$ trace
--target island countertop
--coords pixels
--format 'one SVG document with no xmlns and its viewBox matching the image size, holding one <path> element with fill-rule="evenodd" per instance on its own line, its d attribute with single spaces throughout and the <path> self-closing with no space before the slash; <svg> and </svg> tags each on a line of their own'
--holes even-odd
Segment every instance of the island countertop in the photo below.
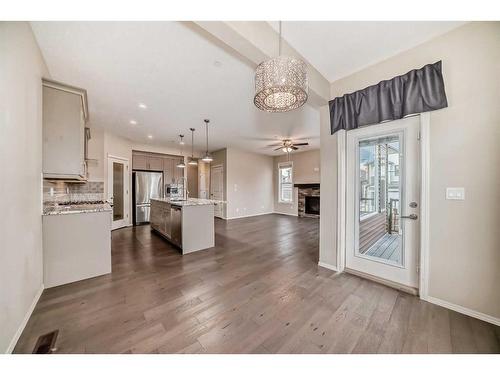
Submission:
<svg viewBox="0 0 500 375">
<path fill-rule="evenodd" d="M 224 203 L 223 201 L 195 198 L 190 198 L 186 200 L 177 200 L 169 198 L 151 198 L 151 200 L 159 201 L 161 202 L 168 203 L 175 206 L 191 206 L 212 205 Z"/>
</svg>

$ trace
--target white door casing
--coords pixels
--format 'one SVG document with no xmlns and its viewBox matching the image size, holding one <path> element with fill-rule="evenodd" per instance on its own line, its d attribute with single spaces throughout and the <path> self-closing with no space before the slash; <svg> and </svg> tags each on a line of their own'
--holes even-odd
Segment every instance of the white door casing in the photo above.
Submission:
<svg viewBox="0 0 500 375">
<path fill-rule="evenodd" d="M 374 126 L 365 127 L 347 132 L 346 155 L 346 243 L 345 263 L 346 268 L 411 288 L 418 289 L 419 283 L 417 270 L 419 258 L 419 237 L 420 233 L 419 220 L 399 219 L 402 230 L 401 243 L 403 253 L 401 264 L 396 264 L 377 258 L 359 253 L 359 201 L 360 196 L 359 183 L 359 142 L 387 136 L 398 137 L 401 146 L 400 155 L 400 213 L 404 216 L 411 214 L 420 215 L 420 147 L 418 139 L 420 127 L 420 116 L 415 116 Z M 409 207 L 409 202 L 416 202 L 418 206 L 414 208 Z"/>
<path fill-rule="evenodd" d="M 107 172 L 108 170 L 107 197 L 107 201 L 113 204 L 112 225 L 113 230 L 127 226 L 130 219 L 129 178 L 129 164 L 128 160 L 116 157 L 108 156 L 108 165 Z M 115 192 L 114 186 L 117 181 L 115 181 L 114 169 L 114 165 L 121 166 L 119 169 L 123 170 L 122 181 L 122 192 Z M 121 194 L 121 208 L 115 205 L 115 194 Z M 120 208 L 121 213 L 117 214 L 116 210 Z"/>
<path fill-rule="evenodd" d="M 210 199 L 224 201 L 224 174 L 223 165 L 216 165 L 211 167 L 210 180 Z M 221 218 L 224 218 L 223 205 L 218 203 L 215 207 L 214 216 Z"/>
</svg>

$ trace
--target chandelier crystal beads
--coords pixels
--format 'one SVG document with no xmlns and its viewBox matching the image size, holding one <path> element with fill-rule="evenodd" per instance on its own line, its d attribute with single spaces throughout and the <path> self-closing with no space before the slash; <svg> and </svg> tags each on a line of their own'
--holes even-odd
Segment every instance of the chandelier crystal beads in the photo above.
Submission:
<svg viewBox="0 0 500 375">
<path fill-rule="evenodd" d="M 307 66 L 305 62 L 298 58 L 285 56 L 281 56 L 281 23 L 280 21 L 279 44 L 279 56 L 263 62 L 256 67 L 255 78 L 255 92 L 254 103 L 259 109 L 271 112 L 286 112 L 300 107 L 308 100 L 308 93 Z"/>
</svg>

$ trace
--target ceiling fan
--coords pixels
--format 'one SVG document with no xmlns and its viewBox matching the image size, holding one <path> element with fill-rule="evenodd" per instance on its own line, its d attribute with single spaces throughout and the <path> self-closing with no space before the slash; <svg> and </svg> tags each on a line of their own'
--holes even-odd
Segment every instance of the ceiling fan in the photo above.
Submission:
<svg viewBox="0 0 500 375">
<path fill-rule="evenodd" d="M 277 148 L 272 151 L 282 150 L 286 153 L 289 153 L 293 151 L 298 150 L 299 146 L 305 146 L 310 144 L 308 142 L 296 143 L 289 139 L 285 139 L 281 141 L 281 143 L 270 145 L 270 147 L 279 146 L 277 145 L 281 146 Z"/>
</svg>

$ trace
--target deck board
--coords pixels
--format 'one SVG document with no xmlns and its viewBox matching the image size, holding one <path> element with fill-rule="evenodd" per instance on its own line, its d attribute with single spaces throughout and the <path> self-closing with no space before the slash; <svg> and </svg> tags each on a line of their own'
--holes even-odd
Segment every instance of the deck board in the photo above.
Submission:
<svg viewBox="0 0 500 375">
<path fill-rule="evenodd" d="M 393 261 L 399 264 L 402 258 L 401 236 L 396 234 L 389 234 L 387 233 L 382 237 L 367 250 L 364 254 L 365 255 L 376 257 L 381 259 Z"/>
</svg>

